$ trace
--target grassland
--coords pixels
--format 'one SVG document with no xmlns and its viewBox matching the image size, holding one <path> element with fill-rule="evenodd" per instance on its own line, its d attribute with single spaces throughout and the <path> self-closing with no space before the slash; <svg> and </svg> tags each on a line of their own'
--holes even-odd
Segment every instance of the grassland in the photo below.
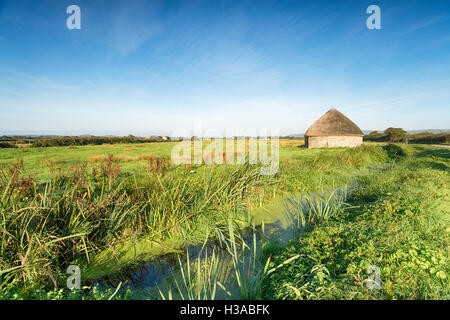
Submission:
<svg viewBox="0 0 450 320">
<path fill-rule="evenodd" d="M 85 279 L 97 279 L 130 267 L 149 257 L 169 252 L 176 252 L 188 244 L 204 242 L 205 238 L 234 237 L 229 225 L 238 230 L 272 218 L 258 213 L 277 199 L 294 194 L 303 194 L 357 184 L 361 186 L 349 199 L 351 205 L 345 210 L 337 210 L 328 218 L 310 220 L 308 232 L 296 237 L 288 245 L 271 242 L 265 245 L 261 265 L 270 256 L 270 267 L 277 270 L 258 282 L 259 291 L 251 297 L 285 298 L 446 298 L 449 294 L 442 275 L 448 275 L 448 269 L 440 267 L 449 261 L 446 253 L 448 242 L 448 150 L 417 146 L 402 147 L 372 143 L 352 149 L 309 150 L 301 147 L 302 140 L 280 140 L 280 171 L 274 176 L 260 176 L 258 165 L 172 165 L 169 159 L 174 143 L 125 144 L 92 146 L 0 149 L 0 163 L 3 167 L 0 178 L 1 240 L 0 270 L 2 298 L 26 297 L 48 298 L 47 291 L 55 287 L 64 287 L 67 265 L 80 264 Z M 402 271 L 390 271 L 385 291 L 366 292 L 361 279 L 353 281 L 354 277 L 361 275 L 368 263 Z M 432 274 L 418 272 L 414 267 L 408 268 L 409 258 L 390 258 L 398 250 L 399 257 L 415 249 L 418 261 L 425 259 L 434 269 Z M 62 293 L 56 289 L 50 298 L 86 298 L 78 293 Z M 372 172 L 368 169 L 387 163 L 396 165 L 381 174 Z M 313 257 L 313 262 L 297 258 L 285 267 L 276 268 L 300 253 Z M 111 297 L 112 292 L 106 291 L 91 293 L 90 298 Z M 411 283 L 402 287 L 398 282 L 402 277 Z M 408 289 L 413 287 L 419 293 L 408 295 Z"/>
<path fill-rule="evenodd" d="M 448 252 L 450 227 L 449 220 L 450 189 L 449 166 L 450 152 L 443 150 L 416 149 L 413 155 L 407 156 L 391 169 L 376 175 L 359 177 L 358 182 L 359 186 L 352 194 L 348 202 L 349 207 L 339 210 L 330 219 L 322 219 L 300 237 L 281 248 L 271 244 L 266 249 L 266 255 L 273 254 L 272 265 L 277 265 L 295 256 L 299 258 L 270 276 L 266 282 L 265 293 L 267 297 L 279 299 L 450 299 L 449 277 L 450 273 Z M 380 289 L 370 289 L 367 285 L 367 280 L 371 274 L 369 266 L 376 266 L 380 271 Z"/>
</svg>

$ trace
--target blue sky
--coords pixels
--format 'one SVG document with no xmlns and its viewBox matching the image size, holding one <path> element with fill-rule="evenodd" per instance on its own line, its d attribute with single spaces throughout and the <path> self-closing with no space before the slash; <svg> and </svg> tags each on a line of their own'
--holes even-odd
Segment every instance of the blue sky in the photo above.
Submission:
<svg viewBox="0 0 450 320">
<path fill-rule="evenodd" d="M 333 106 L 343 112 L 363 129 L 383 129 L 392 126 L 408 129 L 450 128 L 450 1 L 444 1 L 224 1 L 143 1 L 62 0 L 46 1 L 0 0 L 0 134 L 103 134 L 170 135 L 176 129 L 192 129 L 195 123 L 201 123 L 204 129 L 279 129 L 281 134 L 303 133 L 312 122 Z M 81 30 L 67 30 L 66 25 L 66 7 L 76 3 L 81 9 Z M 371 3 L 381 7 L 381 30 L 369 30 L 366 26 L 366 9 Z"/>
</svg>

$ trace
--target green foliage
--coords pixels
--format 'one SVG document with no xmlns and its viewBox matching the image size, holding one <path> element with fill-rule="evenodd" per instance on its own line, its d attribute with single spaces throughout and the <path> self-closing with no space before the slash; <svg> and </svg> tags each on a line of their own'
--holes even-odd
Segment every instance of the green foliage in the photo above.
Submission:
<svg viewBox="0 0 450 320">
<path fill-rule="evenodd" d="M 17 146 L 15 144 L 7 142 L 0 142 L 0 148 L 17 148 Z"/>
<path fill-rule="evenodd" d="M 180 256 L 178 256 L 179 268 L 180 266 L 181 281 L 174 278 L 173 280 L 175 289 L 173 290 L 171 286 L 165 293 L 159 288 L 160 297 L 164 300 L 180 299 L 185 300 L 214 300 L 221 275 L 220 260 L 216 255 L 215 251 L 208 257 L 208 250 L 202 251 L 201 254 L 205 256 L 199 256 L 194 263 L 191 263 L 188 252 L 187 256 L 186 263 L 182 263 Z"/>
<path fill-rule="evenodd" d="M 128 151 L 130 146 L 116 145 L 49 148 L 23 148 L 1 151 L 0 159 L 4 164 L 0 171 L 0 282 L 2 298 L 82 299 L 89 298 L 109 299 L 116 291 L 94 289 L 71 293 L 54 287 L 64 287 L 66 277 L 65 270 L 69 264 L 79 264 L 84 272 L 92 270 L 93 264 L 106 275 L 128 265 L 128 258 L 115 250 L 144 239 L 164 244 L 166 240 L 182 245 L 216 238 L 228 244 L 229 265 L 235 282 L 230 286 L 216 277 L 218 255 L 213 251 L 205 262 L 180 263 L 183 270 L 192 263 L 193 267 L 178 279 L 178 291 L 191 298 L 214 298 L 218 292 L 229 291 L 235 297 L 251 299 L 265 296 L 278 298 L 395 297 L 385 294 L 361 293 L 350 280 L 371 261 L 382 261 L 394 249 L 409 253 L 413 248 L 418 254 L 417 263 L 431 261 L 428 271 L 415 274 L 434 274 L 415 281 L 424 288 L 417 297 L 441 297 L 446 288 L 437 286 L 433 277 L 442 277 L 449 272 L 442 268 L 442 245 L 448 235 L 442 234 L 440 217 L 425 219 L 423 206 L 433 193 L 420 195 L 431 186 L 428 179 L 443 181 L 448 177 L 448 154 L 425 148 L 369 145 L 348 149 L 309 150 L 297 147 L 294 141 L 280 149 L 280 172 L 273 176 L 261 176 L 259 166 L 249 164 L 232 166 L 170 166 L 164 161 L 127 161 L 111 156 L 100 162 L 82 162 L 92 155 L 131 152 L 136 158 L 145 151 L 167 158 L 173 144 L 167 143 L 133 145 L 143 151 Z M 293 207 L 300 231 L 307 225 L 310 230 L 284 249 L 278 244 L 265 244 L 265 253 L 275 255 L 267 266 L 268 256 L 260 257 L 256 250 L 231 237 L 236 233 L 230 231 L 230 220 L 236 230 L 252 224 L 252 208 L 262 208 L 277 196 L 294 193 L 312 193 L 352 185 L 357 175 L 358 184 L 350 199 L 350 206 L 344 206 L 345 197 L 337 200 L 336 196 L 307 197 Z M 400 245 L 394 241 L 391 247 L 375 252 L 365 242 L 373 244 L 375 235 L 386 245 L 390 243 L 381 230 L 395 233 L 398 226 L 421 228 L 423 223 L 427 224 L 427 233 L 444 239 L 430 247 L 427 239 L 415 242 L 416 248 Z M 360 173 L 371 171 L 374 165 L 386 163 L 396 159 L 397 170 L 387 166 L 368 176 Z M 400 253 L 394 256 L 401 270 L 408 270 L 407 277 L 417 267 L 404 268 Z M 395 198 L 391 195 L 408 194 L 410 184 L 418 190 L 412 195 Z M 400 290 L 394 285 L 397 297 L 406 297 L 406 287 Z M 104 253 L 110 253 L 111 261 L 96 259 Z M 387 288 L 401 275 L 393 273 L 391 282 L 385 281 Z M 448 184 L 436 185 L 439 190 L 448 190 Z M 414 233 L 402 232 L 407 239 L 414 238 Z M 119 290 L 113 298 L 128 297 Z M 425 185 L 414 185 L 422 179 L 428 181 Z M 350 294 L 347 287 L 357 292 Z M 263 280 L 267 286 L 263 292 Z"/>
<path fill-rule="evenodd" d="M 414 134 L 408 134 L 403 130 L 399 128 L 387 128 L 384 133 L 380 133 L 376 131 L 371 132 L 363 137 L 364 141 L 385 142 L 405 142 L 419 144 L 448 144 L 450 140 L 450 132 L 437 133 L 427 132 L 422 132 Z"/>
<path fill-rule="evenodd" d="M 32 147 L 44 147 L 67 146 L 72 146 L 95 145 L 109 144 L 128 143 L 144 143 L 162 141 L 161 139 L 148 139 L 138 138 L 132 135 L 130 135 L 123 137 L 104 137 L 90 136 L 86 137 L 74 136 L 59 137 L 42 139 L 32 139 Z"/>
<path fill-rule="evenodd" d="M 264 286 L 266 297 L 278 299 L 448 299 L 450 295 L 450 288 L 448 280 L 450 270 L 447 249 L 449 239 L 448 232 L 449 173 L 429 166 L 427 160 L 433 153 L 431 152 L 419 159 L 407 159 L 381 174 L 359 178 L 359 187 L 348 200 L 351 206 L 330 219 L 322 221 L 311 230 L 290 243 L 272 259 L 271 266 L 279 265 L 294 257 L 299 257 L 270 275 Z M 370 290 L 367 286 L 367 268 L 372 265 L 380 267 L 382 286 L 381 290 Z M 441 164 L 448 163 L 448 159 L 440 158 Z"/>
<path fill-rule="evenodd" d="M 407 136 L 409 144 L 410 143 L 418 143 L 437 144 L 446 144 L 450 143 L 450 132 L 447 132 L 434 134 L 430 132 L 423 132 L 425 133 L 420 133 L 409 135 Z"/>
<path fill-rule="evenodd" d="M 403 150 L 401 146 L 394 144 L 388 144 L 383 147 L 383 148 L 387 153 L 390 158 L 395 159 L 395 160 L 406 156 L 406 154 L 404 150 Z"/>
<path fill-rule="evenodd" d="M 406 137 L 406 131 L 401 128 L 394 128 L 390 127 L 385 130 L 384 133 L 388 135 L 388 138 L 390 142 L 399 142 L 404 141 L 404 140 Z"/>
<path fill-rule="evenodd" d="M 315 194 L 308 194 L 292 198 L 288 198 L 286 205 L 287 207 L 288 216 L 291 221 L 295 236 L 306 230 L 311 228 L 323 221 L 327 220 L 339 214 L 342 209 L 343 211 L 344 202 L 346 198 L 346 191 L 344 190 L 337 189 L 327 195 Z"/>
<path fill-rule="evenodd" d="M 262 283 L 264 278 L 268 273 L 268 260 L 264 266 L 260 261 L 260 255 L 257 248 L 257 242 L 255 230 L 253 230 L 253 239 L 247 244 L 233 225 L 232 221 L 229 221 L 228 231 L 226 237 L 221 240 L 221 244 L 225 247 L 222 251 L 213 248 L 211 254 L 208 254 L 208 250 L 204 247 L 202 247 L 199 254 L 196 259 L 192 263 L 188 253 L 184 264 L 179 257 L 180 272 L 166 280 L 171 283 L 167 289 L 159 289 L 159 293 L 162 299 L 203 300 L 224 299 L 260 299 L 262 294 Z"/>
<path fill-rule="evenodd" d="M 94 168 L 95 174 L 88 172 L 85 166 L 74 167 L 72 171 L 63 174 L 58 172 L 48 183 L 39 184 L 34 181 L 28 181 L 22 165 L 17 165 L 4 171 L 0 176 L 0 197 L 1 221 L 0 264 L 3 272 L 13 273 L 16 279 L 24 284 L 49 279 L 59 283 L 65 279 L 64 269 L 73 261 L 85 263 L 104 250 L 109 248 L 111 243 L 144 237 L 160 242 L 166 239 L 182 239 L 188 241 L 203 237 L 205 230 L 226 226 L 228 217 L 244 223 L 249 219 L 244 204 L 249 195 L 249 188 L 263 183 L 258 167 L 246 165 L 237 166 L 225 174 L 217 175 L 212 172 L 206 177 L 186 177 L 182 179 L 175 179 L 185 168 L 173 168 L 168 172 L 157 174 L 153 171 L 148 171 L 145 180 L 139 180 L 133 176 L 122 176 L 112 167 L 106 166 L 102 169 Z M 216 214 L 221 209 L 222 215 Z"/>
<path fill-rule="evenodd" d="M 77 289 L 69 290 L 64 288 L 56 289 L 58 288 L 50 289 L 41 286 L 19 287 L 18 290 L 16 282 L 11 282 L 6 285 L 0 286 L 0 300 L 120 300 L 132 298 L 132 294 L 129 289 L 119 292 L 120 286 L 116 288 L 99 288 L 98 286 L 88 287 L 84 287 L 80 290 L 75 290 Z"/>
</svg>

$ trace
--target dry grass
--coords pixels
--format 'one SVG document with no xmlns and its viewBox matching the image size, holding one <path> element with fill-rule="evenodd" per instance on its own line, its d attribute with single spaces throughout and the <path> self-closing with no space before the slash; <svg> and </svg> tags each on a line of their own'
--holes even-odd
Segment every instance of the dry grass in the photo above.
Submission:
<svg viewBox="0 0 450 320">
<path fill-rule="evenodd" d="M 135 160 L 148 160 L 158 158 L 158 156 L 151 154 L 142 154 L 137 156 L 136 155 Z"/>
<path fill-rule="evenodd" d="M 24 144 L 17 144 L 15 145 L 19 148 L 26 148 L 32 146 L 32 145 L 31 143 L 28 143 Z"/>
<path fill-rule="evenodd" d="M 215 152 L 207 153 L 203 153 L 202 156 L 203 161 L 207 163 L 210 162 L 210 163 L 214 162 L 215 159 L 220 158 L 218 159 L 222 158 L 223 163 L 226 163 L 226 159 L 231 156 L 232 156 L 233 159 L 236 159 L 237 156 L 243 154 L 245 154 L 245 152 L 239 151 L 236 151 L 232 152 L 220 152 L 216 154 Z M 198 152 L 197 156 L 200 155 Z"/>
<path fill-rule="evenodd" d="M 291 147 L 295 147 L 304 145 L 304 140 L 285 140 L 281 139 L 279 142 L 281 146 Z"/>
<path fill-rule="evenodd" d="M 114 161 L 126 162 L 133 161 L 139 161 L 153 159 L 158 157 L 152 154 L 142 154 L 140 155 L 135 156 L 121 155 L 97 155 L 89 157 L 89 161 L 92 162 L 103 162 L 108 161 L 109 157 L 111 157 L 111 160 Z"/>
<path fill-rule="evenodd" d="M 168 169 L 171 165 L 171 161 L 167 159 L 163 158 L 155 157 L 151 157 L 147 159 L 148 163 L 148 170 L 154 174 L 156 175 L 161 174 L 163 170 L 167 168 Z"/>
<path fill-rule="evenodd" d="M 97 155 L 89 157 L 89 161 L 92 162 L 99 162 L 106 161 L 107 157 L 106 155 Z"/>
</svg>

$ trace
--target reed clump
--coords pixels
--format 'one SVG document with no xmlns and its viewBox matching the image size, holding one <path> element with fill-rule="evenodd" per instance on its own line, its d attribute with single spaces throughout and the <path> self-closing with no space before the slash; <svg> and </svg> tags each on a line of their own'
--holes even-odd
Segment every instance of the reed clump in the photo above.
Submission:
<svg viewBox="0 0 450 320">
<path fill-rule="evenodd" d="M 259 167 L 246 165 L 236 166 L 227 171 L 212 172 L 207 176 L 189 176 L 183 179 L 176 179 L 181 168 L 171 166 L 168 160 L 158 157 L 148 158 L 148 169 L 151 174 L 137 176 L 125 173 L 111 154 L 107 159 L 92 166 L 87 162 L 80 162 L 67 167 L 49 162 L 52 174 L 49 181 L 40 182 L 27 174 L 22 160 L 0 169 L 0 283 L 13 283 L 22 288 L 42 284 L 51 287 L 64 286 L 67 277 L 65 271 L 69 264 L 78 264 L 87 268 L 92 259 L 115 244 L 125 242 L 130 238 L 147 237 L 156 241 L 185 238 L 192 241 L 204 237 L 205 231 L 225 225 L 228 217 L 246 222 L 249 218 L 245 201 L 252 195 L 248 187 L 265 182 L 259 174 Z"/>
</svg>

